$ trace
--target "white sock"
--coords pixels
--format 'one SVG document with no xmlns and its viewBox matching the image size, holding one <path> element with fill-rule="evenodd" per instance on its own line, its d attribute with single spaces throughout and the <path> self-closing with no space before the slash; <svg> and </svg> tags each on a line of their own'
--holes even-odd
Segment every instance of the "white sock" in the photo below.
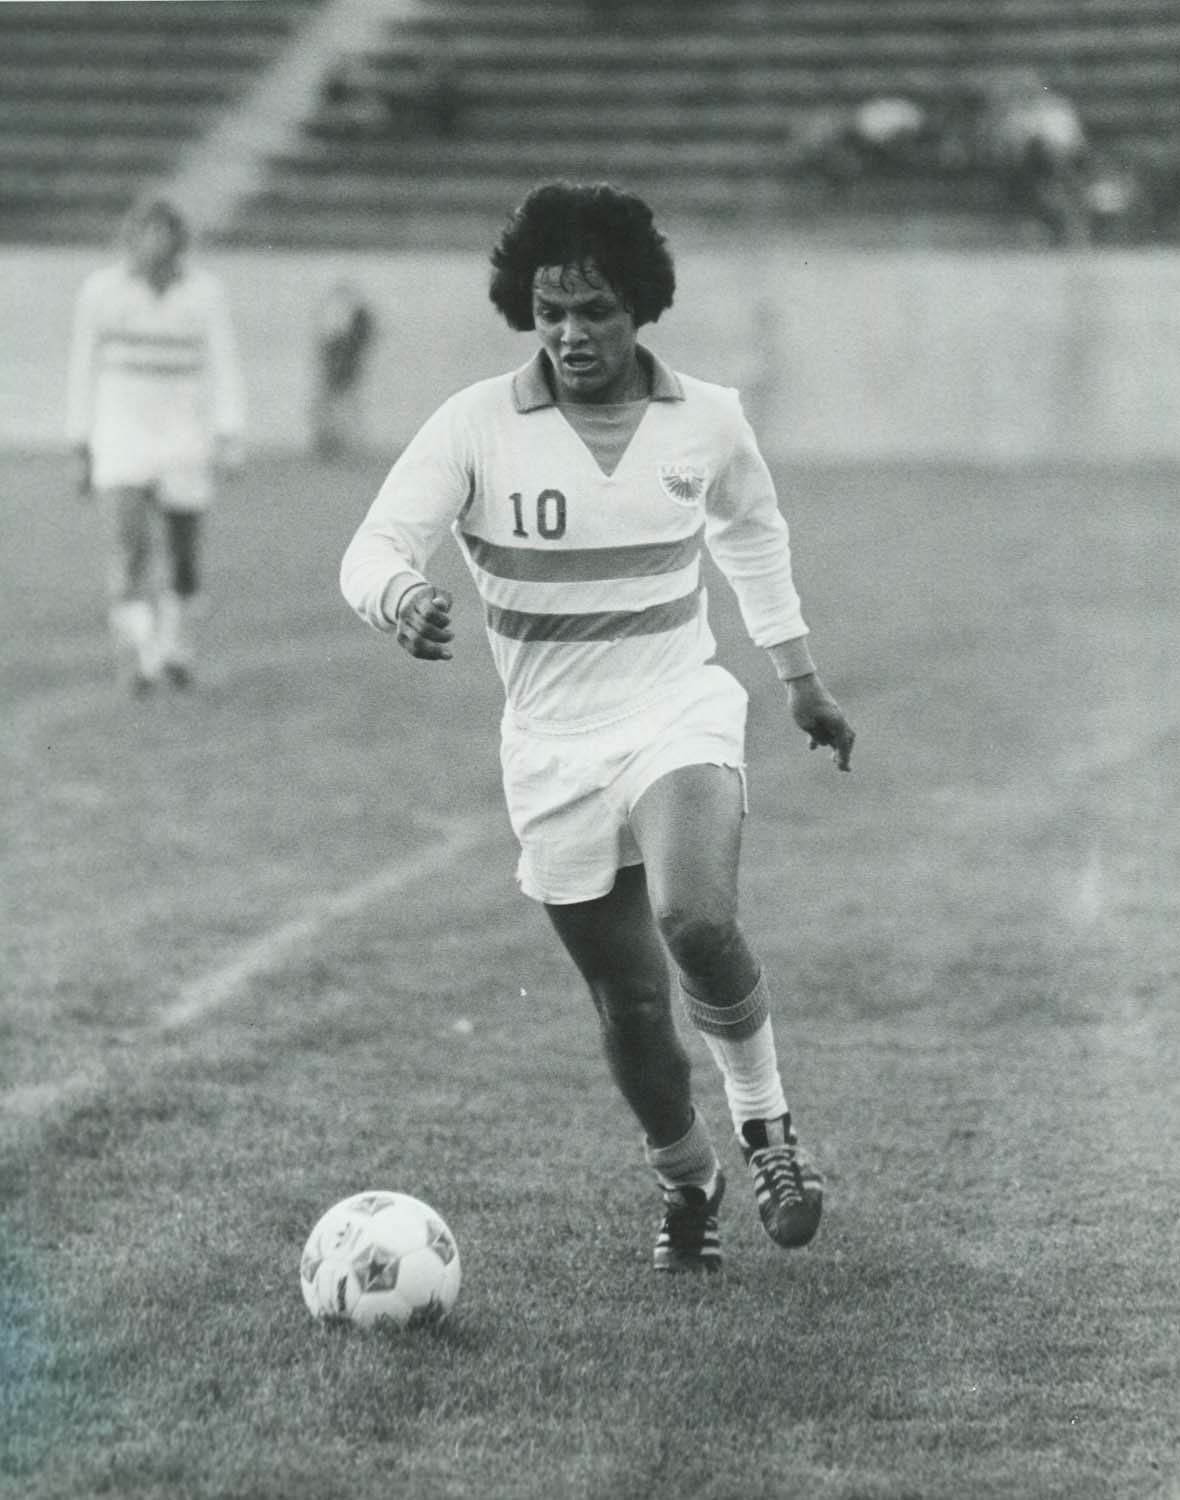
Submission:
<svg viewBox="0 0 1180 1500">
<path fill-rule="evenodd" d="M 647 1140 L 644 1145 L 645 1158 L 663 1187 L 699 1186 L 709 1193 L 715 1181 L 719 1163 L 708 1129 L 701 1115 L 694 1109 L 693 1118 L 688 1130 L 681 1138 L 663 1147 L 655 1147 Z"/>
<path fill-rule="evenodd" d="M 191 634 L 191 623 L 195 610 L 195 598 L 186 599 L 170 590 L 160 596 L 157 612 L 157 642 L 160 659 L 164 662 L 182 665 L 190 664 L 193 653 Z"/>
<path fill-rule="evenodd" d="M 735 1131 L 740 1135 L 743 1122 L 753 1119 L 772 1120 L 787 1113 L 788 1109 L 779 1071 L 772 1023 L 768 1017 L 756 1033 L 746 1039 L 729 1041 L 704 1033 L 703 1038 L 722 1075 L 727 1101 Z"/>
<path fill-rule="evenodd" d="M 722 1076 L 733 1126 L 740 1136 L 743 1122 L 753 1119 L 775 1119 L 789 1112 L 779 1071 L 775 1041 L 769 1010 L 769 992 L 762 974 L 749 996 L 729 1007 L 713 1007 L 692 994 L 680 983 L 681 1001 L 691 1021 L 702 1036 Z"/>
<path fill-rule="evenodd" d="M 154 676 L 158 668 L 158 658 L 155 646 L 154 620 L 151 606 L 142 599 L 122 600 L 112 605 L 109 612 L 110 630 L 119 653 L 134 655 L 140 670 L 146 676 Z"/>
</svg>

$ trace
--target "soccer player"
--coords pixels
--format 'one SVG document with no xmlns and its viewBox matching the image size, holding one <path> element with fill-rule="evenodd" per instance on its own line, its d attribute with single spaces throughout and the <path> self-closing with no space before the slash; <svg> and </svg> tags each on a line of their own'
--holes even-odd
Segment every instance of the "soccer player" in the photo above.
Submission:
<svg viewBox="0 0 1180 1500">
<path fill-rule="evenodd" d="M 474 384 L 444 402 L 392 467 L 342 560 L 341 589 L 360 617 L 426 662 L 451 659 L 451 600 L 422 571 L 448 529 L 456 538 L 481 597 L 492 655 L 506 688 L 501 758 L 508 810 L 521 850 L 517 876 L 524 893 L 540 902 L 588 986 L 600 1017 L 609 1071 L 645 1133 L 645 1153 L 664 1197 L 653 1265 L 663 1272 L 717 1269 L 721 1258 L 717 1216 L 726 1180 L 704 1120 L 693 1104 L 689 1060 L 674 1025 L 666 954 L 676 967 L 680 1002 L 719 1066 L 735 1131 L 766 1231 L 780 1247 L 804 1246 L 816 1233 L 822 1208 L 823 1178 L 798 1141 L 778 1067 L 768 980 L 737 919 L 737 875 L 743 814 L 745 689 L 716 663 L 700 569 L 705 545 L 736 592 L 746 626 L 785 684 L 786 708 L 813 746 L 830 746 L 838 769 L 848 771 L 855 733 L 813 667 L 776 492 L 735 391 L 675 372 L 638 343 L 638 331 L 672 303 L 672 258 L 645 202 L 610 186 L 549 183 L 534 189 L 515 212 L 492 254 L 491 300 L 515 330 L 535 329 L 541 346 L 520 370 Z"/>
<path fill-rule="evenodd" d="M 312 409 L 313 449 L 320 458 L 330 459 L 362 450 L 366 446 L 362 394 L 366 363 L 376 331 L 373 313 L 359 291 L 346 281 L 339 281 L 331 287 L 319 311 L 316 333 L 315 364 L 315 386 Z"/>
<path fill-rule="evenodd" d="M 106 534 L 109 623 L 120 675 L 137 692 L 147 691 L 163 675 L 180 688 L 191 682 L 193 648 L 191 626 L 199 605 L 201 527 L 219 473 L 240 464 L 244 405 L 241 378 L 225 293 L 212 273 L 186 264 L 189 235 L 185 219 L 168 200 L 154 199 L 133 210 L 124 225 L 122 260 L 92 271 L 83 284 L 76 303 L 69 373 L 67 432 L 77 455 L 79 493 L 98 496 Z M 157 595 L 152 578 L 153 533 L 162 527 L 168 562 L 165 586 Z"/>
</svg>

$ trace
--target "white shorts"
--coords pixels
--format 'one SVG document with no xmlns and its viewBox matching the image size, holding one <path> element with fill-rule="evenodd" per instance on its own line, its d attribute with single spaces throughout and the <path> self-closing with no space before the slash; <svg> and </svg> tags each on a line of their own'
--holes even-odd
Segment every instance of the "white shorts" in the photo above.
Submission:
<svg viewBox="0 0 1180 1500">
<path fill-rule="evenodd" d="M 603 726 L 575 733 L 521 728 L 506 712 L 502 726 L 501 761 L 509 817 L 522 850 L 516 876 L 525 895 L 548 904 L 570 904 L 596 899 L 611 891 L 619 868 L 643 862 L 630 827 L 630 815 L 639 798 L 657 780 L 672 770 L 695 764 L 718 764 L 738 769 L 745 790 L 744 744 L 747 701 L 745 689 L 723 668 L 709 663 L 685 678 L 682 684 L 650 705 Z"/>
</svg>

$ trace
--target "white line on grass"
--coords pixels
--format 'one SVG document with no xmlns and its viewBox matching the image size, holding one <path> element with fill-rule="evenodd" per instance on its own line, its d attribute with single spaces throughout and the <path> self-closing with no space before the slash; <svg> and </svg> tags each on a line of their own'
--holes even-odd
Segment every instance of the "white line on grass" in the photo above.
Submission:
<svg viewBox="0 0 1180 1500">
<path fill-rule="evenodd" d="M 408 885 L 418 875 L 434 877 L 456 858 L 471 851 L 494 832 L 502 818 L 487 813 L 437 821 L 434 831 L 440 842 L 426 845 L 385 866 L 364 881 L 335 894 L 321 897 L 300 917 L 266 931 L 231 960 L 189 982 L 159 1016 L 156 1024 L 163 1033 L 177 1030 L 232 1000 L 248 983 L 303 944 L 315 939 L 331 922 L 350 915 Z M 101 679 L 45 691 L 18 705 L 8 724 L 7 743 L 2 747 L 15 771 L 39 766 L 42 746 L 75 723 L 111 709 L 113 687 Z M 94 1069 L 77 1072 L 66 1079 L 18 1086 L 0 1093 L 3 1114 L 0 1147 L 9 1132 L 37 1126 L 66 1104 L 101 1094 L 110 1079 L 100 1062 Z M 279 670 L 305 661 L 310 643 L 305 639 L 289 645 L 281 644 L 238 663 L 230 659 L 209 675 L 211 685 L 224 687 L 249 671 Z M 350 648 L 334 634 L 322 641 L 336 651 Z"/>
<path fill-rule="evenodd" d="M 501 820 L 490 814 L 440 820 L 438 827 L 442 842 L 415 851 L 389 864 L 368 879 L 337 894 L 319 899 L 305 915 L 266 931 L 230 961 L 188 983 L 175 1001 L 162 1011 L 157 1022 L 161 1030 L 170 1031 L 197 1021 L 237 996 L 254 977 L 269 972 L 291 952 L 313 940 L 332 922 L 352 915 L 421 878 L 433 878 L 461 855 L 469 852 L 486 840 Z"/>
<path fill-rule="evenodd" d="M 439 841 L 422 846 L 388 864 L 362 882 L 316 900 L 302 916 L 267 930 L 229 961 L 193 979 L 157 1017 L 157 1030 L 166 1034 L 200 1020 L 242 993 L 251 980 L 271 970 L 300 947 L 316 939 L 332 922 L 351 916 L 419 879 L 434 879 L 458 858 L 473 851 L 495 832 L 503 818 L 490 812 L 438 820 L 433 827 Z M 0 1149 L 26 1146 L 28 1131 L 43 1129 L 49 1118 L 63 1107 L 101 1096 L 111 1084 L 108 1071 L 100 1062 L 94 1069 L 77 1072 L 62 1080 L 19 1086 L 2 1094 L 3 1114 L 0 1118 Z"/>
</svg>

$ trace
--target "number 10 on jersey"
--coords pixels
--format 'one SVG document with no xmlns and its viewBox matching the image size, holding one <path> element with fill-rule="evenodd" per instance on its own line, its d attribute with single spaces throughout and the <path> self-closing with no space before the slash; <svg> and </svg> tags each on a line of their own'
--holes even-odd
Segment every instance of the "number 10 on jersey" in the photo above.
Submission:
<svg viewBox="0 0 1180 1500">
<path fill-rule="evenodd" d="M 558 539 L 564 535 L 566 528 L 566 498 L 560 490 L 546 488 L 540 492 L 535 501 L 535 533 L 545 539 Z M 509 496 L 513 506 L 515 522 L 513 536 L 528 538 L 531 534 L 526 525 L 525 503 L 521 492 L 514 492 Z"/>
</svg>

